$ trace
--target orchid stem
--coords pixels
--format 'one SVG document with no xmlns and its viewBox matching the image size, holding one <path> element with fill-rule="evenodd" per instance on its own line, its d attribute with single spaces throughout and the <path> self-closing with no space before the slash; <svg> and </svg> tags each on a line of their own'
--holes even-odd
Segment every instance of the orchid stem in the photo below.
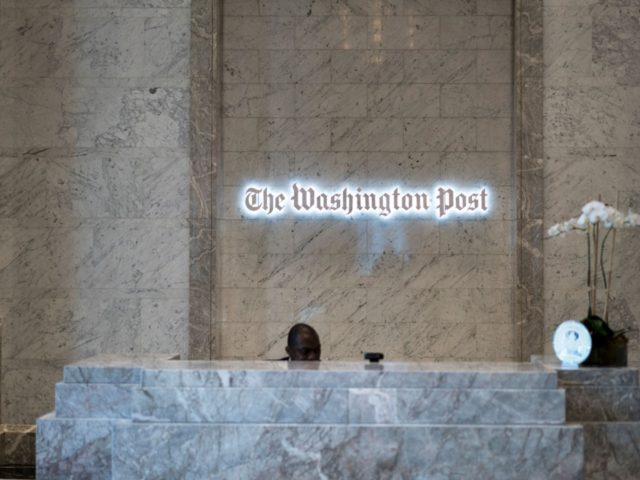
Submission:
<svg viewBox="0 0 640 480">
<path fill-rule="evenodd" d="M 599 222 L 597 222 L 594 227 L 594 257 L 593 280 L 593 287 L 592 285 L 593 293 L 593 304 L 594 314 L 596 314 L 597 308 L 597 281 L 599 249 Z"/>
<path fill-rule="evenodd" d="M 612 278 L 613 262 L 615 249 L 616 237 L 617 229 L 614 229 L 612 240 L 611 251 L 609 261 L 608 280 L 606 286 L 606 294 L 604 310 L 604 318 L 605 322 L 608 322 L 608 316 L 610 300 L 610 294 L 612 283 Z M 620 206 L 620 195 L 618 191 L 616 201 L 616 210 L 619 210 Z M 604 249 L 604 241 L 603 243 L 603 251 Z"/>
<path fill-rule="evenodd" d="M 617 230 L 614 229 L 612 239 L 611 251 L 609 260 L 608 281 L 606 292 L 606 295 L 604 311 L 604 320 L 608 322 L 608 313 L 611 287 L 612 283 L 612 279 L 613 261 L 615 249 L 616 238 L 616 234 Z"/>
<path fill-rule="evenodd" d="M 604 265 L 604 254 L 606 241 L 609 235 L 613 229 L 613 227 L 610 227 L 604 237 L 601 243 L 600 248 L 600 262 L 599 266 L 603 279 L 604 288 L 607 289 L 608 287 L 608 281 Z"/>
<path fill-rule="evenodd" d="M 588 224 L 587 228 L 588 258 L 588 269 L 587 282 L 589 303 L 589 307 L 588 316 L 590 317 L 593 313 L 593 305 L 592 303 L 593 295 L 591 277 L 592 277 L 591 272 L 591 224 Z"/>
</svg>

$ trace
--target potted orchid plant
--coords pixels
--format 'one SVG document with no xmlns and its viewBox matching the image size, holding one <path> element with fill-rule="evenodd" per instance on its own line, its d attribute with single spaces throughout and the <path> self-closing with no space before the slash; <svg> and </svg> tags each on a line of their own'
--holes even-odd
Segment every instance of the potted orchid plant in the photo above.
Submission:
<svg viewBox="0 0 640 480">
<path fill-rule="evenodd" d="M 548 231 L 549 237 L 557 236 L 576 231 L 586 234 L 587 244 L 587 259 L 588 315 L 582 322 L 591 334 L 592 340 L 592 350 L 584 365 L 613 366 L 627 366 L 627 343 L 626 330 L 614 331 L 609 325 L 608 320 L 611 294 L 613 262 L 615 250 L 616 234 L 619 229 L 640 226 L 640 215 L 630 211 L 626 214 L 600 201 L 592 201 L 584 205 L 580 216 L 552 226 Z M 604 288 L 604 306 L 602 316 L 598 315 L 597 309 L 598 287 L 599 282 Z M 605 267 L 605 251 L 609 238 L 609 252 L 607 260 L 609 266 Z"/>
</svg>

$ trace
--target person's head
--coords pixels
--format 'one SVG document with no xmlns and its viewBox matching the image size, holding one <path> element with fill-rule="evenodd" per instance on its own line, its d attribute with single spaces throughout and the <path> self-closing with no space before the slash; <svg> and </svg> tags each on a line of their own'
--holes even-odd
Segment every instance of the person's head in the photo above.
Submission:
<svg viewBox="0 0 640 480">
<path fill-rule="evenodd" d="M 293 326 L 289 331 L 286 351 L 291 361 L 316 361 L 320 360 L 321 347 L 319 337 L 317 333 L 311 326 L 301 323 Z"/>
</svg>

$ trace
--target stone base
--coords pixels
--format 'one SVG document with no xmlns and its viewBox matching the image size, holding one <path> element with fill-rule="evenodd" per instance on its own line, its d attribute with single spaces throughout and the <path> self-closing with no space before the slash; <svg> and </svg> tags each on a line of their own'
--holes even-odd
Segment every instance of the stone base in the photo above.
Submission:
<svg viewBox="0 0 640 480">
<path fill-rule="evenodd" d="M 35 445 L 36 442 L 35 425 L 18 425 L 4 424 L 0 426 L 0 465 L 18 465 L 22 466 L 35 465 L 36 450 Z"/>
<path fill-rule="evenodd" d="M 639 477 L 640 467 L 640 391 L 638 370 L 633 368 L 582 368 L 575 370 L 558 370 L 558 385 L 566 390 L 566 420 L 583 426 L 584 436 L 585 480 L 613 479 L 634 479 Z"/>
<path fill-rule="evenodd" d="M 619 479 L 637 479 L 640 475 L 640 422 L 595 422 L 584 424 L 585 468 L 585 478 L 590 480 Z"/>
<path fill-rule="evenodd" d="M 138 424 L 125 421 L 104 422 L 99 420 L 59 419 L 51 415 L 38 420 L 38 478 L 54 479 L 91 477 L 108 479 L 151 478 L 185 478 L 248 479 L 269 478 L 342 479 L 426 478 L 433 479 L 474 478 L 511 479 L 517 478 L 582 479 L 583 463 L 582 428 L 569 426 L 443 426 L 263 425 L 174 424 Z"/>
<path fill-rule="evenodd" d="M 56 412 L 38 419 L 37 464 L 40 479 L 85 478 L 109 479 L 156 478 L 277 479 L 281 478 L 330 479 L 428 478 L 433 479 L 475 478 L 512 479 L 517 478 L 574 479 L 583 478 L 583 427 L 565 424 L 565 392 L 557 388 L 557 372 L 529 364 L 445 363 L 387 363 L 372 365 L 359 362 L 170 362 L 140 358 L 129 360 L 102 357 L 65 367 L 64 382 L 56 386 Z"/>
</svg>

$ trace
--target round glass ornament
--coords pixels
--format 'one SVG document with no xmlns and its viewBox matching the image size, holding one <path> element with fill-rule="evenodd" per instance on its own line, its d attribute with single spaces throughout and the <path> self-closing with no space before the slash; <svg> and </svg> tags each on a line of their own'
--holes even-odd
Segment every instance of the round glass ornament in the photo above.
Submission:
<svg viewBox="0 0 640 480">
<path fill-rule="evenodd" d="M 591 352 L 592 344 L 591 336 L 585 326 L 581 323 L 575 320 L 568 320 L 561 323 L 557 328 L 554 334 L 553 341 L 553 346 L 556 356 L 562 362 L 562 367 L 570 369 L 578 367 L 580 363 L 584 362 Z"/>
</svg>

